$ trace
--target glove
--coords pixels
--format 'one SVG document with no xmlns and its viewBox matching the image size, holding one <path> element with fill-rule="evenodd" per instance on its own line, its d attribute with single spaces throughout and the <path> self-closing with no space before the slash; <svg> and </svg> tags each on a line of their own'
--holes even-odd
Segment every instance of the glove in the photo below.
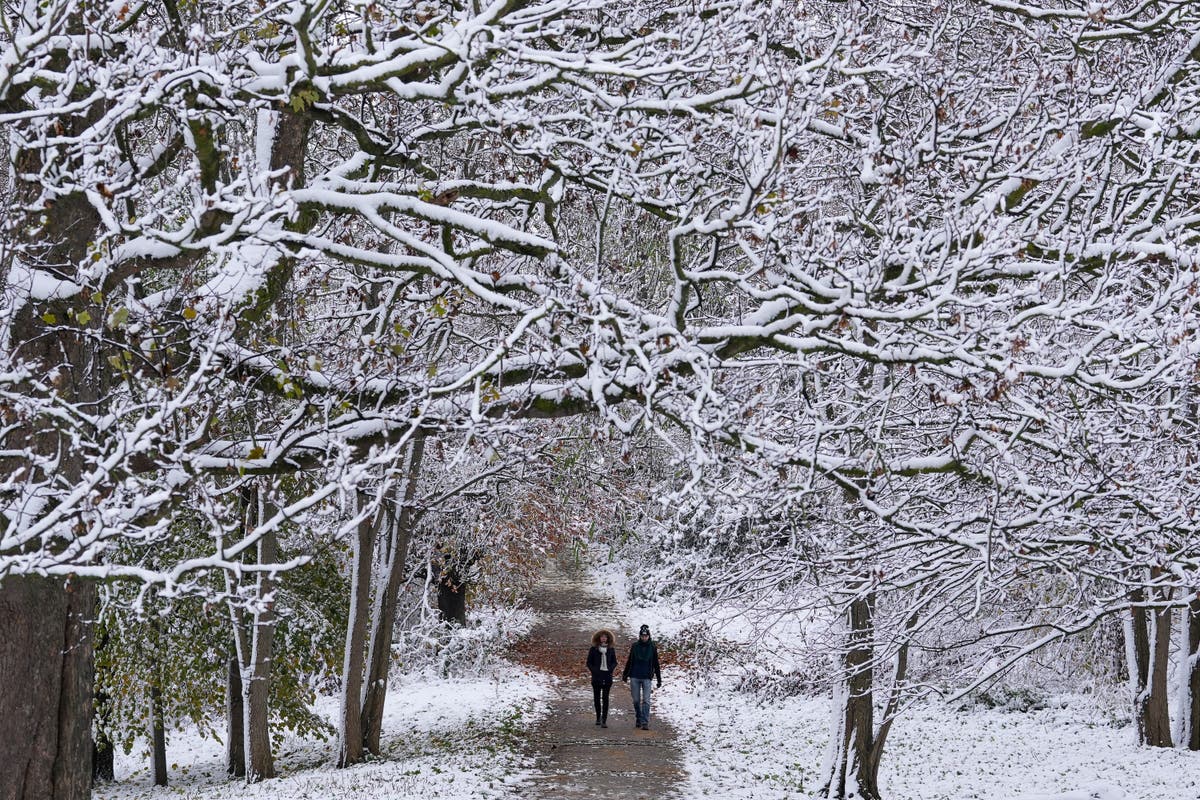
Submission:
<svg viewBox="0 0 1200 800">
<path fill-rule="evenodd" d="M 628 678 L 627 676 L 623 676 L 621 680 L 623 681 L 621 682 L 628 682 Z"/>
</svg>

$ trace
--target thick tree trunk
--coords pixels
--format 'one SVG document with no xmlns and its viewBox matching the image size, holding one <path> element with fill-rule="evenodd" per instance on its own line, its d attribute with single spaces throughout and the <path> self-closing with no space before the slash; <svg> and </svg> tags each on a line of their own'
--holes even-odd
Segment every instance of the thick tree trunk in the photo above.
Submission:
<svg viewBox="0 0 1200 800">
<path fill-rule="evenodd" d="M 391 649 L 400 587 L 404 579 L 413 518 L 412 504 L 418 483 L 425 442 L 423 437 L 415 438 L 409 450 L 408 465 L 398 507 L 391 510 L 385 521 L 385 538 L 382 543 L 383 571 L 386 576 L 386 584 L 376 595 L 376 610 L 373 615 L 368 656 L 368 671 L 362 704 L 362 727 L 365 748 L 372 754 L 379 756 L 383 719 L 391 660 Z"/>
<path fill-rule="evenodd" d="M 834 738 L 826 767 L 828 779 L 822 792 L 827 798 L 873 800 L 880 800 L 877 776 L 883 741 L 877 743 L 874 725 L 873 693 L 874 671 L 874 594 L 868 593 L 851 601 L 848 615 L 849 629 L 846 653 L 843 657 L 844 681 L 843 690 L 835 700 L 840 706 L 834 710 L 840 717 L 833 733 Z"/>
<path fill-rule="evenodd" d="M 827 780 L 820 793 L 827 798 L 869 800 L 878 800 L 881 796 L 878 779 L 879 769 L 886 741 L 900 709 L 905 692 L 911 636 L 918 623 L 920 603 L 916 604 L 907 617 L 894 659 L 892 678 L 882 719 L 876 728 L 874 717 L 874 681 L 876 596 L 872 593 L 867 593 L 852 602 L 848 610 L 848 628 L 847 647 L 842 659 L 843 680 L 835 694 L 834 721 L 831 745 L 824 770 Z"/>
<path fill-rule="evenodd" d="M 242 695 L 241 668 L 236 654 L 227 660 L 226 699 L 227 724 L 226 743 L 226 765 L 228 774 L 235 777 L 245 777 L 244 717 Z"/>
<path fill-rule="evenodd" d="M 97 594 L 93 582 L 76 578 L 64 583 L 62 578 L 8 575 L 0 583 L 0 689 L 0 796 L 6 800 L 82 800 L 90 796 L 92 769 L 91 719 L 93 706 L 93 661 L 92 622 Z"/>
<path fill-rule="evenodd" d="M 342 674 L 338 768 L 360 763 L 363 759 L 362 691 L 368 618 L 371 607 L 371 584 L 376 520 L 382 515 L 381 511 L 365 517 L 359 522 L 353 552 L 353 570 Z M 367 495 L 359 494 L 360 509 L 367 504 Z"/>
<path fill-rule="evenodd" d="M 93 621 L 97 594 L 94 582 L 84 579 L 10 574 L 0 579 L 0 798 L 7 800 L 72 800 L 89 797 L 92 778 L 91 720 L 94 700 Z M 48 320 L 66 318 L 66 310 L 86 303 L 80 297 L 42 301 L 20 296 L 28 278 L 14 278 L 10 271 L 16 262 L 72 283 L 79 280 L 77 266 L 85 260 L 100 218 L 83 192 L 43 199 L 43 185 L 20 177 L 41 174 L 46 164 L 37 144 L 16 153 L 5 228 L 15 237 L 19 253 L 0 246 L 0 280 L 9 292 L 10 309 L 0 327 L 10 371 L 28 369 L 33 406 L 81 404 L 98 419 L 103 413 L 101 380 L 94 368 L 95 352 L 82 327 L 65 328 Z M 13 492 L 54 510 L 64 487 L 74 486 L 82 473 L 82 455 L 67 422 L 55 412 L 21 418 L 26 410 L 6 421 L 6 432 L 0 446 L 0 478 Z M 52 559 L 73 543 L 69 522 L 28 546 L 43 549 Z M 64 136 L 76 134 L 105 112 L 101 102 L 73 114 Z M 82 30 L 78 9 L 59 22 L 61 32 Z M 0 531 L 7 534 L 14 521 L 0 521 Z M 40 387 L 53 386 L 55 398 L 48 398 Z M 59 163 L 58 168 L 69 170 L 76 165 Z M 71 519 L 72 509 L 65 507 L 65 519 Z"/>
<path fill-rule="evenodd" d="M 1149 594 L 1141 588 L 1130 591 L 1130 611 L 1126 626 L 1126 645 L 1131 694 L 1134 706 L 1134 717 L 1140 742 L 1150 746 L 1170 747 L 1172 742 L 1167 691 L 1167 672 L 1169 652 L 1171 620 L 1171 608 L 1147 609 L 1145 605 L 1148 596 L 1153 597 L 1153 589 Z"/>
<path fill-rule="evenodd" d="M 1135 588 L 1129 592 L 1129 613 L 1125 623 L 1126 658 L 1129 684 L 1129 691 L 1133 706 L 1133 714 L 1139 743 L 1147 744 L 1145 701 L 1149 691 L 1149 677 L 1150 649 L 1146 609 L 1142 605 L 1145 601 L 1145 592 L 1140 588 Z"/>
<path fill-rule="evenodd" d="M 1169 607 L 1155 609 L 1152 617 L 1154 621 L 1151 653 L 1152 659 L 1150 681 L 1150 689 L 1145 708 L 1147 744 L 1156 747 L 1173 747 L 1168 696 L 1168 671 L 1173 610 Z"/>
<path fill-rule="evenodd" d="M 157 684 L 150 688 L 150 707 L 151 711 L 150 728 L 152 779 L 155 786 L 167 786 L 168 780 L 165 738 L 165 728 L 163 718 L 163 711 L 162 690 Z"/>
</svg>

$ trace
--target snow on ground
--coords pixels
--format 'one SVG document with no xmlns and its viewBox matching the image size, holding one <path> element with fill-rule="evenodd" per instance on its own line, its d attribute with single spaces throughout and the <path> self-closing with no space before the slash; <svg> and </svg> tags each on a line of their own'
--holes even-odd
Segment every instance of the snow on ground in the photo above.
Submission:
<svg viewBox="0 0 1200 800">
<path fill-rule="evenodd" d="M 1059 697 L 1052 708 L 1023 712 L 926 703 L 896 722 L 886 747 L 880 773 L 881 787 L 887 800 L 1197 800 L 1200 796 L 1200 757 L 1185 750 L 1139 747 L 1128 724 L 1118 724 L 1088 697 Z M 663 688 L 654 692 L 652 715 L 662 715 L 678 729 L 689 778 L 684 797 L 771 800 L 806 797 L 820 788 L 819 772 L 826 750 L 831 711 L 829 698 L 789 697 L 767 702 L 733 688 L 734 678 L 713 675 L 701 680 L 666 670 Z M 698 617 L 661 602 L 643 605 L 628 595 L 623 574 L 616 568 L 603 568 L 596 576 L 596 584 L 612 594 L 632 624 L 649 624 L 656 635 L 671 636 L 697 622 Z M 738 633 L 736 628 L 722 626 L 723 637 Z"/>
<path fill-rule="evenodd" d="M 551 687 L 547 677 L 498 658 L 480 675 L 468 678 L 441 678 L 432 670 L 420 674 L 394 676 L 389 690 L 384 727 L 385 758 L 346 769 L 335 769 L 336 741 L 304 740 L 284 732 L 275 736 L 277 778 L 251 787 L 225 777 L 223 744 L 192 731 L 168 733 L 169 787 L 152 787 L 145 748 L 137 747 L 127 756 L 117 753 L 117 783 L 99 785 L 93 796 L 98 800 L 146 800 L 171 797 L 221 800 L 258 797 L 287 800 L 369 797 L 373 800 L 398 800 L 412 798 L 509 798 L 532 766 L 519 751 L 521 735 L 544 711 Z M 336 717 L 337 697 L 323 697 L 317 710 L 330 720 Z"/>
<path fill-rule="evenodd" d="M 1200 796 L 1200 759 L 1186 750 L 1136 747 L 1129 726 L 1113 727 L 1092 718 L 1086 701 L 1078 706 L 1025 712 L 978 709 L 960 710 L 933 704 L 919 708 L 897 722 L 885 751 L 879 779 L 888 800 L 1194 800 Z M 829 700 L 795 697 L 760 705 L 752 697 L 728 689 L 690 685 L 664 674 L 664 688 L 654 696 L 656 709 L 679 730 L 690 780 L 685 796 L 764 800 L 801 797 L 820 788 L 818 773 L 825 751 L 830 713 Z"/>
</svg>

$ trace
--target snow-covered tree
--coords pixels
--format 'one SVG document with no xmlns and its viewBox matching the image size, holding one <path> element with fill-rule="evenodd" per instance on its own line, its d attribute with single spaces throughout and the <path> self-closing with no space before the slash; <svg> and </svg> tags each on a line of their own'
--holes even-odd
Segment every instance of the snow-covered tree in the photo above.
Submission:
<svg viewBox="0 0 1200 800">
<path fill-rule="evenodd" d="M 413 437 L 474 428 L 507 416 L 551 416 L 591 408 L 610 387 L 588 372 L 621 295 L 561 252 L 558 208 L 597 200 L 668 218 L 705 168 L 690 154 L 683 131 L 744 91 L 748 79 L 718 56 L 746 47 L 749 18 L 635 4 L 536 2 L 380 4 L 304 2 L 90 4 L 75 0 L 5 4 L 0 109 L 9 155 L 5 189 L 11 201 L 3 241 L 3 537 L 0 554 L 5 691 L 1 696 L 6 796 L 73 797 L 86 794 L 95 581 L 128 579 L 167 594 L 206 590 L 214 573 L 231 576 L 222 595 L 257 617 L 239 658 L 245 691 L 260 690 L 273 627 L 271 600 L 280 572 L 303 560 L 282 561 L 276 543 L 279 526 L 332 500 L 344 502 L 395 465 Z M 147 547 L 168 540 L 187 497 L 210 523 L 208 553 L 151 568 L 122 559 L 120 545 L 130 538 Z M 265 734 L 252 720 L 246 743 L 250 780 L 271 774 Z M 294 491 L 246 478 L 300 469 L 314 474 Z M 261 702 L 245 714 L 264 720 Z"/>
<path fill-rule="evenodd" d="M 897 570 L 928 563 L 928 583 L 1076 565 L 1098 552 L 1092 570 L 1129 588 L 1150 579 L 1154 604 L 1185 605 L 1196 590 L 1192 505 L 1147 504 L 1116 468 L 1145 469 L 1145 483 L 1184 463 L 1195 340 L 1195 4 L 1146 0 L 1097 9 L 967 0 L 920 8 L 901 3 L 541 2 L 111 2 L 32 0 L 4 5 L 0 114 L 9 146 L 0 375 L 4 528 L 0 555 L 0 664 L 18 691 L 0 685 L 0 740 L 14 797 L 85 795 L 94 580 L 127 579 L 170 593 L 201 590 L 213 573 L 237 576 L 226 592 L 263 616 L 282 564 L 273 545 L 283 522 L 381 484 L 417 437 L 487 434 L 519 419 L 597 411 L 616 431 L 659 433 L 700 485 L 707 467 L 737 462 L 748 477 L 738 491 L 771 508 L 830 493 L 851 521 L 824 556 L 855 611 Z M 210 552 L 151 570 L 120 559 L 118 544 L 168 539 L 183 497 L 202 497 Z M 854 781 L 831 781 L 831 791 L 877 796 L 861 747 L 845 753 Z M 303 468 L 312 474 L 295 492 L 264 478 L 250 505 L 235 482 Z M 1107 422 L 1142 417 L 1137 437 L 1124 439 Z M 849 635 L 861 646 L 874 622 L 860 614 Z M 1107 443 L 1102 459 L 1086 459 L 1093 433 Z M 339 535 L 350 539 L 359 520 L 349 513 Z"/>
</svg>

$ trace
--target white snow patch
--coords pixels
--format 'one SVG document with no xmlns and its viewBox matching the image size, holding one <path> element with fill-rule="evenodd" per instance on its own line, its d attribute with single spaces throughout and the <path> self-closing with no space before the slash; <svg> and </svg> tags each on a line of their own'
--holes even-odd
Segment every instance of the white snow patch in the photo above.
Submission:
<svg viewBox="0 0 1200 800">
<path fill-rule="evenodd" d="M 127 800 L 171 797 L 213 800 L 259 797 L 281 800 L 369 797 L 385 800 L 408 798 L 510 798 L 532 768 L 527 758 L 506 743 L 506 731 L 531 726 L 544 711 L 546 698 L 552 690 L 541 674 L 505 661 L 496 661 L 489 674 L 459 679 L 443 679 L 427 674 L 394 676 L 387 702 L 384 729 L 384 758 L 346 769 L 335 769 L 336 740 L 319 741 L 282 734 L 274 739 L 278 778 L 251 787 L 225 776 L 223 744 L 192 730 L 168 734 L 167 753 L 171 786 L 153 787 L 144 746 L 116 758 L 117 783 L 98 785 L 92 796 L 98 800 Z M 337 717 L 338 698 L 322 697 L 317 711 L 331 721 Z"/>
</svg>

